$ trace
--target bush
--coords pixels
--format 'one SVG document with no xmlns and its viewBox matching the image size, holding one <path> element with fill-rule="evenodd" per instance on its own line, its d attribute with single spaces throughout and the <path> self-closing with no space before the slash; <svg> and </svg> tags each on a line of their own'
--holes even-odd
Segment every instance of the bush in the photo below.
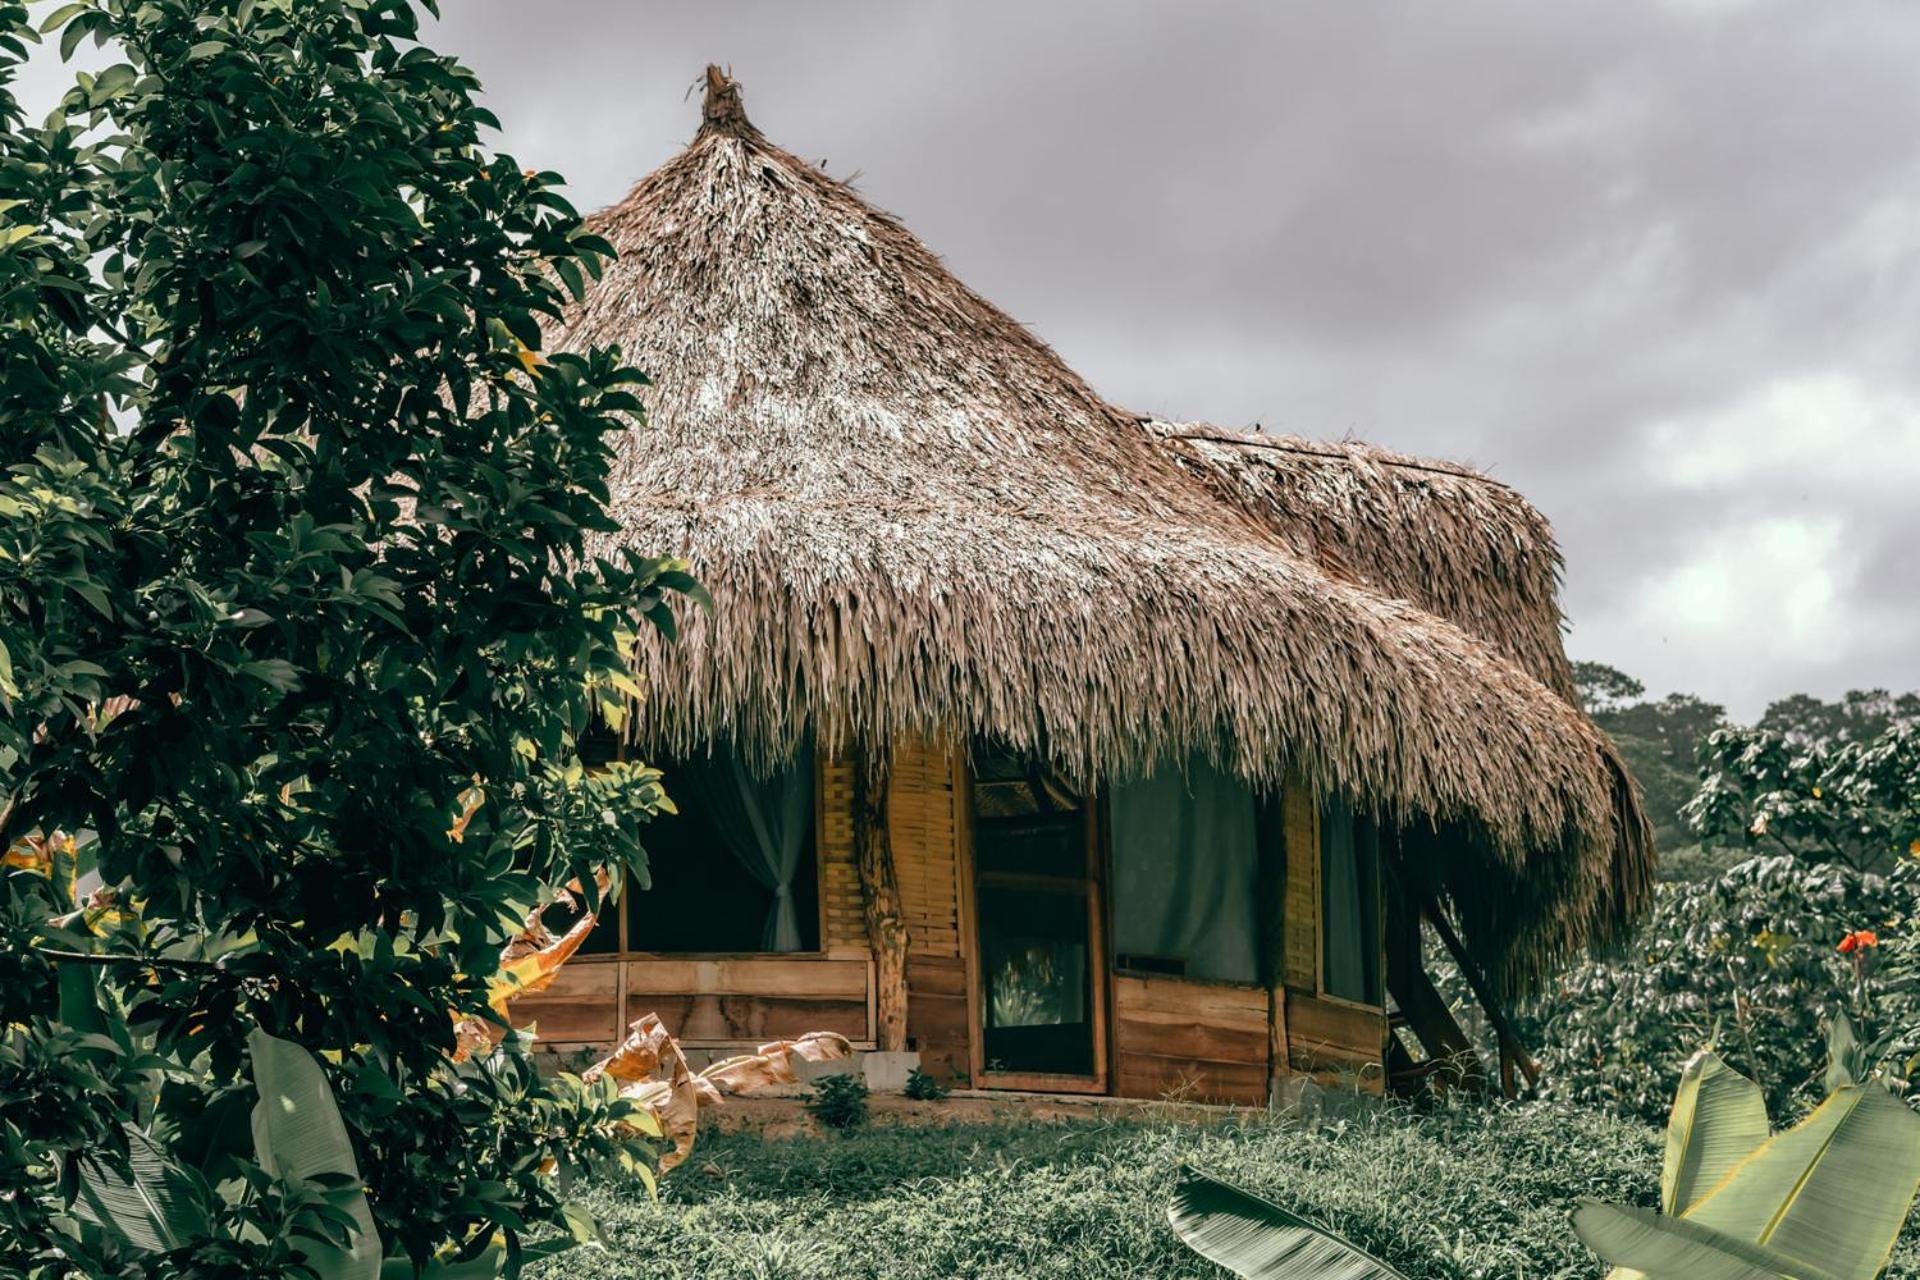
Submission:
<svg viewBox="0 0 1920 1280">
<path fill-rule="evenodd" d="M 950 1089 L 935 1078 L 916 1067 L 910 1071 L 904 1091 L 905 1096 L 911 1099 L 921 1101 L 938 1101 L 948 1097 Z"/>
<path fill-rule="evenodd" d="M 836 1074 L 821 1077 L 813 1084 L 813 1095 L 807 1104 L 807 1110 L 823 1125 L 832 1129 L 845 1131 L 862 1127 L 868 1119 L 868 1099 L 870 1091 L 863 1078 L 853 1074 Z"/>
<path fill-rule="evenodd" d="M 1546 1074 L 1541 1084 L 1548 1096 L 1604 1107 L 1658 1123 L 1665 1117 L 1680 1066 L 1697 1048 L 1710 1047 L 1763 1086 L 1776 1121 L 1786 1123 L 1819 1097 L 1825 1022 L 1846 1010 L 1867 1037 L 1920 1024 L 1920 996 L 1902 975 L 1911 970 L 1916 939 L 1911 922 L 1920 917 L 1920 865 L 1907 858 L 1888 876 L 1863 874 L 1836 863 L 1811 865 L 1783 856 L 1750 859 L 1709 882 L 1661 886 L 1656 908 L 1623 956 L 1589 961 L 1568 972 L 1555 990 L 1530 1010 Z M 1838 944 L 1860 929 L 1877 933 L 1879 945 L 1842 954 Z"/>
<path fill-rule="evenodd" d="M 616 527 L 604 508 L 616 437 L 633 426 L 640 375 L 611 351 L 542 357 L 542 330 L 609 255 L 543 175 L 487 150 L 473 73 L 419 43 L 427 0 L 98 0 L 60 5 L 45 21 L 63 52 L 92 37 L 112 65 L 83 76 L 45 124 L 28 125 L 7 89 L 35 27 L 24 5 L 0 2 L 0 699 L 0 950 L 0 1272 L 38 1276 L 306 1276 L 340 1212 L 276 1176 L 250 1130 L 257 1032 L 300 1045 L 322 1063 L 367 1188 L 337 1198 L 370 1216 L 386 1249 L 416 1261 L 496 1237 L 516 1256 L 530 1232 L 591 1236 L 551 1170 L 649 1159 L 621 1126 L 634 1105 L 565 1077 L 542 1078 L 514 1047 L 462 1057 L 455 1015 L 506 1031 L 488 1005 L 503 946 L 555 887 L 608 866 L 645 871 L 638 826 L 665 802 L 658 773 L 632 763 L 586 775 L 579 740 L 638 690 L 626 654 L 685 566 L 587 554 L 589 537 Z M 182 1211 L 164 1232 L 74 1205 L 78 1187 L 125 1186 L 138 1164 Z"/>
</svg>

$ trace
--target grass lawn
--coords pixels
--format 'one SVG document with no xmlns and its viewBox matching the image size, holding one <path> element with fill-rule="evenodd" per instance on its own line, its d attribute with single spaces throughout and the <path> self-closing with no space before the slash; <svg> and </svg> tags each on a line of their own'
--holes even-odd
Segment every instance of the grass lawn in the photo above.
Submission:
<svg viewBox="0 0 1920 1280">
<path fill-rule="evenodd" d="M 598 1188 L 588 1196 L 615 1245 L 609 1253 L 573 1253 L 543 1274 L 543 1280 L 690 1278 L 947 1280 L 951 1277 L 1219 1277 L 1225 1275 L 1182 1249 L 1165 1223 L 1164 1208 L 1183 1159 L 1321 1219 L 1415 1277 L 1599 1277 L 1603 1271 L 1572 1235 L 1567 1213 L 1580 1195 L 1648 1205 L 1656 1201 L 1662 1135 L 1639 1125 L 1544 1104 L 1467 1106 L 1421 1115 L 1397 1108 L 1315 1125 L 1254 1118 L 1209 1126 L 1146 1119 L 909 1127 L 881 1122 L 851 1135 L 767 1140 L 753 1134 L 706 1135 L 689 1164 L 666 1179 L 658 1204 L 637 1189 Z M 1910 1230 L 1888 1276 L 1920 1276 L 1920 1237 Z"/>
</svg>

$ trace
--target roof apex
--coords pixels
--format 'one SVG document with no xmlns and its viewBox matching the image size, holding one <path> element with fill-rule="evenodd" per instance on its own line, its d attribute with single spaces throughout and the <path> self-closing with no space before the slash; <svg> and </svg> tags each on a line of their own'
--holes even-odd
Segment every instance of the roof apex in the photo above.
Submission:
<svg viewBox="0 0 1920 1280">
<path fill-rule="evenodd" d="M 753 127 L 746 114 L 742 103 L 739 83 L 717 64 L 709 64 L 705 71 L 702 131 L 713 130 L 734 133 L 750 131 Z"/>
</svg>

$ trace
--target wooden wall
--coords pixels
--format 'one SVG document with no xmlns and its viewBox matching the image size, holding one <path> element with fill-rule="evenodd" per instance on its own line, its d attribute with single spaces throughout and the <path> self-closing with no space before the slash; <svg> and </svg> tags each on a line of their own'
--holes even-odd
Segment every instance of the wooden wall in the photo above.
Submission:
<svg viewBox="0 0 1920 1280">
<path fill-rule="evenodd" d="M 551 986 L 538 996 L 514 1002 L 510 1007 L 510 1019 L 517 1027 L 534 1023 L 539 1051 L 568 1055 L 582 1051 L 603 1052 L 622 1038 L 618 1000 L 619 966 L 613 956 L 601 957 L 577 957 L 562 967 Z"/>
<path fill-rule="evenodd" d="M 821 871 L 822 947 L 830 955 L 866 956 L 869 952 L 857 864 L 852 816 L 853 778 L 851 766 L 845 760 L 827 760 L 820 765 L 821 781 L 817 808 L 816 855 Z"/>
<path fill-rule="evenodd" d="M 1185 1101 L 1261 1106 L 1268 1100 L 1269 1045 L 1268 994 L 1262 987 L 1206 982 L 1170 977 L 1119 974 L 1112 981 L 1115 1095 L 1138 1098 L 1175 1097 Z"/>
<path fill-rule="evenodd" d="M 1184 1096 L 1199 1101 L 1262 1105 L 1278 1075 L 1306 1074 L 1339 1087 L 1382 1088 L 1385 1012 L 1329 998 L 1322 993 L 1319 822 L 1317 801 L 1295 781 L 1282 792 L 1284 885 L 1275 886 L 1282 927 L 1279 990 L 1147 975 L 1115 975 L 1111 984 L 1111 1092 L 1128 1097 Z M 748 1045 L 816 1030 L 838 1031 L 864 1048 L 874 1043 L 873 984 L 851 822 L 852 776 L 844 761 L 822 763 L 816 841 L 821 873 L 822 953 L 808 956 L 598 957 L 575 959 L 546 994 L 515 1004 L 515 1021 L 536 1021 L 542 1048 L 562 1053 L 611 1046 L 631 1020 L 654 1011 L 690 1046 Z M 907 746 L 895 755 L 888 815 L 896 877 L 909 936 L 907 1034 L 926 1071 L 951 1084 L 967 1081 L 972 1044 L 967 901 L 966 796 L 963 773 L 949 752 L 926 746 Z"/>
<path fill-rule="evenodd" d="M 965 792 L 955 758 L 945 750 L 920 743 L 899 748 L 893 758 L 888 823 L 896 876 L 909 941 L 906 971 L 908 1044 L 922 1056 L 922 1069 L 948 1085 L 970 1080 L 971 1024 L 967 968 L 961 943 L 961 838 Z"/>
<path fill-rule="evenodd" d="M 1378 1093 L 1384 1090 L 1387 1025 L 1384 1010 L 1326 996 L 1323 989 L 1320 821 L 1318 801 L 1300 780 L 1290 778 L 1283 791 L 1283 823 L 1286 845 L 1286 881 L 1283 896 L 1285 1001 L 1276 1002 L 1276 1014 L 1284 1017 L 1283 1039 L 1286 1047 L 1285 1073 L 1310 1075 L 1323 1084 Z"/>
<path fill-rule="evenodd" d="M 838 959 L 815 956 L 757 956 L 730 958 L 654 958 L 626 960 L 626 1024 L 654 1011 L 684 1044 L 691 1046 L 749 1045 L 821 1031 L 837 1032 L 857 1043 L 873 1041 L 869 964 L 865 959 Z"/>
</svg>

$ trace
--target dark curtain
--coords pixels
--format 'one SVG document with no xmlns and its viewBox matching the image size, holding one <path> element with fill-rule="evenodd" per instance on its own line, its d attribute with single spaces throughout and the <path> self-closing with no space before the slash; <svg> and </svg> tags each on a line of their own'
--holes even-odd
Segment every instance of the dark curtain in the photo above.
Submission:
<svg viewBox="0 0 1920 1280">
<path fill-rule="evenodd" d="M 1195 978 L 1244 983 L 1259 982 L 1256 911 L 1259 864 L 1255 798 L 1246 784 L 1196 756 L 1183 769 L 1164 762 L 1145 778 L 1115 782 L 1108 791 L 1113 872 L 1112 909 L 1115 954 L 1184 960 L 1184 973 Z"/>
<path fill-rule="evenodd" d="M 719 750 L 710 756 L 680 762 L 675 778 L 688 786 L 693 800 L 701 805 L 732 857 L 775 896 L 763 932 L 763 948 L 775 952 L 798 952 L 804 945 L 794 898 L 794 882 L 813 822 L 814 776 L 812 743 L 809 739 L 787 765 L 767 776 L 756 776 L 734 752 Z"/>
</svg>

